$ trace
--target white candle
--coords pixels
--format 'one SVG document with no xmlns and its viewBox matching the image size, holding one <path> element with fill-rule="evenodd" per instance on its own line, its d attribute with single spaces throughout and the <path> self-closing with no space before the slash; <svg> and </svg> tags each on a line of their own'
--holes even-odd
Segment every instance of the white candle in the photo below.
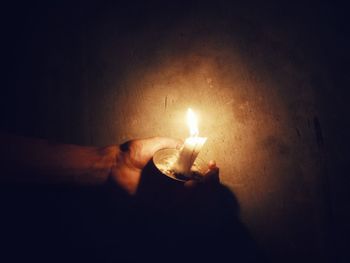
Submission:
<svg viewBox="0 0 350 263">
<path fill-rule="evenodd" d="M 205 142 L 206 142 L 207 138 L 202 137 L 198 137 L 198 121 L 196 116 L 193 111 L 189 108 L 187 112 L 187 123 L 189 127 L 191 137 L 186 138 L 185 142 L 180 151 L 177 160 L 174 165 L 174 169 L 176 173 L 178 173 L 189 176 L 191 172 L 191 168 L 201 149 Z"/>
</svg>

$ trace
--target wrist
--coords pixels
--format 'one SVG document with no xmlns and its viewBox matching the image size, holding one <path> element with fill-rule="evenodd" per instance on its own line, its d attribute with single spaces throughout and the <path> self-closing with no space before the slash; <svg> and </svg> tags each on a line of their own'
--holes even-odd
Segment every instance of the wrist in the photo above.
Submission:
<svg viewBox="0 0 350 263">
<path fill-rule="evenodd" d="M 116 166 L 117 160 L 119 153 L 119 147 L 114 145 L 113 146 L 101 147 L 97 147 L 95 150 L 95 155 L 97 156 L 97 160 L 93 165 L 92 169 L 94 176 L 92 177 L 94 177 L 93 181 L 96 181 L 100 183 L 104 183 L 108 180 L 111 175 L 113 168 Z"/>
<path fill-rule="evenodd" d="M 105 176 L 105 180 L 103 181 L 107 181 L 111 175 L 113 170 L 116 166 L 117 165 L 117 161 L 119 154 L 119 146 L 115 145 L 111 146 L 109 146 L 101 148 L 100 149 L 101 152 L 104 157 L 103 158 L 104 166 L 106 169 Z"/>
</svg>

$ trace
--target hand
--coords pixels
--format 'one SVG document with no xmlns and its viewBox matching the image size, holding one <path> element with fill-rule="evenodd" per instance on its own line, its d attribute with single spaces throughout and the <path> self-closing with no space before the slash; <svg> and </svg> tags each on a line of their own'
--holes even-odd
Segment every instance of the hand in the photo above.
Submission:
<svg viewBox="0 0 350 263">
<path fill-rule="evenodd" d="M 125 143 L 120 146 L 120 150 L 117 156 L 116 166 L 112 167 L 111 174 L 112 179 L 127 192 L 132 195 L 136 193 L 140 181 L 142 170 L 151 159 L 156 151 L 166 148 L 180 148 L 183 142 L 180 140 L 163 137 L 152 137 L 154 138 L 132 140 Z M 210 162 L 208 171 L 203 182 L 210 181 L 219 181 L 219 171 L 214 162 Z M 194 187 L 198 182 L 190 181 L 184 185 L 190 187 Z"/>
</svg>

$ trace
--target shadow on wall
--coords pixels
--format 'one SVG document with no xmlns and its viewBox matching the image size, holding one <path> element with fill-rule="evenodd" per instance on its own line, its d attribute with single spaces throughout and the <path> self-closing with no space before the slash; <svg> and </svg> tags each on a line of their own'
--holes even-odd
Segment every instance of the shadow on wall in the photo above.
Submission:
<svg viewBox="0 0 350 263">
<path fill-rule="evenodd" d="M 150 162 L 144 169 L 139 190 L 136 197 L 131 198 L 111 182 L 101 187 L 84 187 L 36 185 L 23 185 L 1 186 L 1 204 L 3 215 L 1 219 L 1 231 L 5 246 L 0 258 L 17 262 L 29 259 L 38 262 L 189 262 L 225 262 L 229 259 L 235 262 L 266 262 L 252 238 L 239 218 L 239 206 L 233 193 L 221 184 L 204 184 L 185 192 L 183 187 L 175 186 L 157 178 L 154 165 Z"/>
<path fill-rule="evenodd" d="M 139 213 L 139 222 L 142 226 L 136 236 L 142 240 L 141 247 L 137 249 L 142 252 L 136 261 L 177 262 L 225 262 L 229 259 L 239 262 L 266 262 L 248 231 L 239 218 L 239 205 L 235 196 L 229 189 L 218 183 L 207 183 L 188 189 L 181 184 L 161 174 L 151 160 L 143 171 L 139 188 L 135 199 Z"/>
</svg>

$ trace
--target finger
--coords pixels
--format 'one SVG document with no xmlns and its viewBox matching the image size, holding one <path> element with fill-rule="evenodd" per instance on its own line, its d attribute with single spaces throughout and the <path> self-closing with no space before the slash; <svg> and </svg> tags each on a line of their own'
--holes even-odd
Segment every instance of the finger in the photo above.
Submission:
<svg viewBox="0 0 350 263">
<path fill-rule="evenodd" d="M 216 162 L 213 160 L 209 161 L 208 167 L 210 169 L 208 170 L 213 169 L 216 167 Z"/>
<path fill-rule="evenodd" d="M 208 165 L 208 170 L 204 176 L 204 182 L 220 182 L 219 173 L 219 169 L 216 165 L 215 161 L 210 161 Z"/>
</svg>

